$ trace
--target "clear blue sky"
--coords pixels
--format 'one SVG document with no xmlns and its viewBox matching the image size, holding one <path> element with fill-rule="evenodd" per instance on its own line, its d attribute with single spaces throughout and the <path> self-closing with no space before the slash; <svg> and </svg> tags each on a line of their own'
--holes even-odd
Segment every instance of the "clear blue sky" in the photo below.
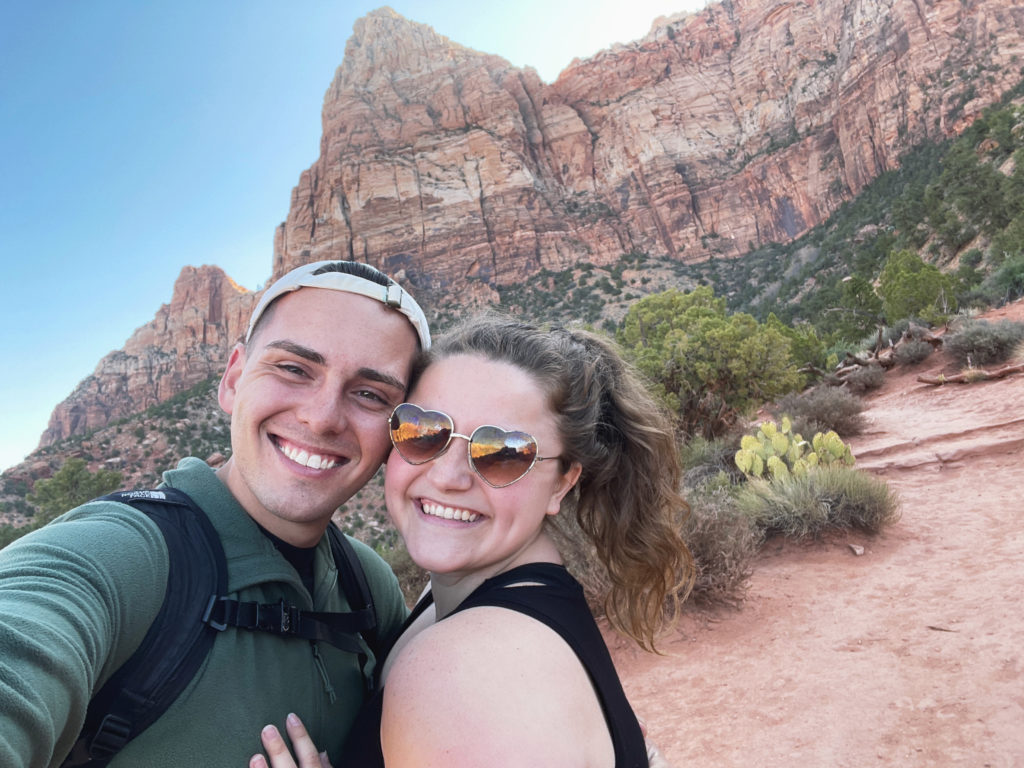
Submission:
<svg viewBox="0 0 1024 768">
<path fill-rule="evenodd" d="M 173 282 L 184 265 L 216 264 L 246 288 L 255 289 L 270 276 L 274 228 L 286 217 L 292 186 L 318 156 L 322 98 L 342 57 L 355 20 L 381 4 L 359 0 L 309 1 L 237 0 L 145 2 L 134 0 L 7 0 L 0 5 L 0 324 L 0 470 L 14 464 L 35 448 L 53 407 L 171 297 Z M 426 24 L 459 44 L 504 57 L 516 66 L 533 66 L 548 83 L 573 59 L 646 35 L 654 18 L 704 6 L 703 0 L 394 0 L 387 4 L 408 19 Z"/>
</svg>

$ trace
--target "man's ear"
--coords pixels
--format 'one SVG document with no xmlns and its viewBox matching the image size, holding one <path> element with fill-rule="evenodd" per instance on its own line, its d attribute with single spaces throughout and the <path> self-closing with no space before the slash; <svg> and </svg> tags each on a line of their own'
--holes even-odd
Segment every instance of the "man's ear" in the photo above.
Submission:
<svg viewBox="0 0 1024 768">
<path fill-rule="evenodd" d="M 237 389 L 237 383 L 242 373 L 246 360 L 246 353 L 244 345 L 239 342 L 233 349 L 229 357 L 228 363 L 220 381 L 218 389 L 218 401 L 222 410 L 229 415 L 233 413 L 234 402 Z"/>
<path fill-rule="evenodd" d="M 578 462 L 573 462 L 568 470 L 560 476 L 558 485 L 549 500 L 546 512 L 549 516 L 559 513 L 561 502 L 565 495 L 571 491 L 578 481 L 582 471 L 582 465 Z"/>
</svg>

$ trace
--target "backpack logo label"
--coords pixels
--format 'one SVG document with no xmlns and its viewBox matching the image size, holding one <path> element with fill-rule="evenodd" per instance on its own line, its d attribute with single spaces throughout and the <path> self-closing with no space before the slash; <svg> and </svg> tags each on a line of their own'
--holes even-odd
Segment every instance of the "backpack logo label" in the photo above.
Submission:
<svg viewBox="0 0 1024 768">
<path fill-rule="evenodd" d="M 157 490 L 136 490 L 121 492 L 117 495 L 124 499 L 145 499 L 166 500 L 167 496 L 164 492 Z"/>
</svg>

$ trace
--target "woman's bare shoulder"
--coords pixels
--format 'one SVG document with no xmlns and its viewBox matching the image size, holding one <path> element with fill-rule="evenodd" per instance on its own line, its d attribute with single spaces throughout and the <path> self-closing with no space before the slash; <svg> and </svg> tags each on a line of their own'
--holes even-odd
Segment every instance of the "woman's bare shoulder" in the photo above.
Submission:
<svg viewBox="0 0 1024 768">
<path fill-rule="evenodd" d="M 530 617 L 503 608 L 481 607 L 454 614 L 422 632 L 405 647 L 391 669 L 386 683 L 382 732 L 387 765 L 430 765 L 426 756 L 433 755 L 439 765 L 537 766 L 542 765 L 596 765 L 589 752 L 602 750 L 581 747 L 607 736 L 607 727 L 586 672 L 570 647 L 551 629 Z"/>
<path fill-rule="evenodd" d="M 571 648 L 550 628 L 523 614 L 497 607 L 479 607 L 453 614 L 421 632 L 403 649 L 388 678 L 388 684 L 412 685 L 423 675 L 431 676 L 442 671 L 454 681 L 463 680 L 474 689 L 480 688 L 474 683 L 484 677 L 498 683 L 513 684 L 527 679 L 544 687 L 559 687 L 562 678 L 571 676 L 573 662 L 580 665 Z"/>
</svg>

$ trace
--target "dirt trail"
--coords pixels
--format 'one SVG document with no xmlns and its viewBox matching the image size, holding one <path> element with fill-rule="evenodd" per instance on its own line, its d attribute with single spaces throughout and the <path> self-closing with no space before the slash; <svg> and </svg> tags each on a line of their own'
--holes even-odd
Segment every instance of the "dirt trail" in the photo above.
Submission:
<svg viewBox="0 0 1024 768">
<path fill-rule="evenodd" d="M 758 562 L 742 609 L 685 618 L 676 637 L 665 645 L 666 657 L 649 656 L 609 636 L 628 695 L 667 758 L 676 768 L 904 766 L 1024 766 L 1024 375 L 969 385 L 928 386 L 915 381 L 920 373 L 956 372 L 944 356 L 934 355 L 916 367 L 888 373 L 883 387 L 867 399 L 868 431 L 851 442 L 860 467 L 883 477 L 902 497 L 902 519 L 876 538 L 854 533 L 814 544 L 769 543 Z M 1024 321 L 1024 301 L 987 315 Z M 850 542 L 865 547 L 862 557 L 852 553 Z"/>
</svg>

